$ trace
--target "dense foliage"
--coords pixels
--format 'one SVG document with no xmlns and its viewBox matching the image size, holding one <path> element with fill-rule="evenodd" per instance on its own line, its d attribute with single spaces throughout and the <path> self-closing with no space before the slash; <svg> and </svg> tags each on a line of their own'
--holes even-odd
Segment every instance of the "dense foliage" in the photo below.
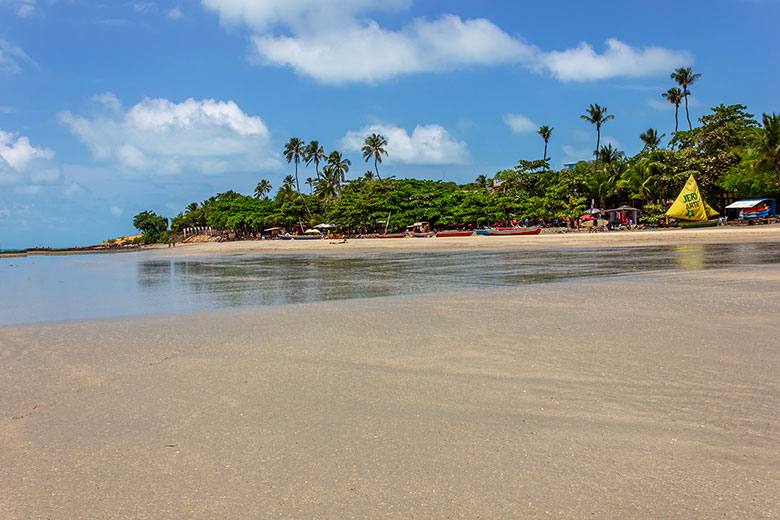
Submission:
<svg viewBox="0 0 780 520">
<path fill-rule="evenodd" d="M 671 133 L 671 140 L 664 146 L 664 135 L 651 127 L 638 135 L 645 147 L 632 158 L 609 145 L 600 147 L 600 126 L 614 117 L 603 106 L 591 105 L 582 119 L 595 125 L 597 150 L 592 161 L 581 161 L 572 167 L 551 171 L 548 160 L 522 160 L 513 168 L 494 173 L 492 177 L 481 175 L 471 184 L 379 176 L 379 166 L 386 154 L 387 139 L 375 134 L 366 138 L 362 157 L 375 168 L 352 180 L 345 179 L 351 165 L 337 150 L 327 155 L 316 140 L 307 145 L 295 137 L 285 146 L 284 155 L 295 167 L 295 176 L 288 176 L 272 198 L 267 197 L 272 188 L 266 179 L 259 181 L 253 197 L 229 191 L 190 205 L 172 220 L 171 226 L 176 232 L 189 227 L 208 226 L 255 233 L 267 227 L 278 226 L 299 230 L 326 222 L 354 232 L 401 229 L 418 221 L 428 221 L 432 228 L 489 225 L 499 222 L 529 220 L 577 219 L 593 202 L 602 209 L 625 204 L 643 209 L 645 223 L 660 224 L 668 205 L 691 174 L 695 176 L 706 200 L 721 211 L 727 198 L 770 197 L 780 196 L 780 116 L 764 114 L 760 125 L 743 105 L 717 106 L 699 120 L 699 126 Z M 672 75 L 682 88 L 673 88 L 662 95 L 678 108 L 687 101 L 690 85 L 700 76 L 681 68 Z M 152 213 L 144 212 L 135 217 L 133 224 L 151 238 L 161 237 L 168 221 Z M 308 177 L 309 194 L 301 192 L 297 167 L 314 163 L 316 177 Z M 544 125 L 538 133 L 544 141 L 544 155 L 553 129 Z"/>
</svg>

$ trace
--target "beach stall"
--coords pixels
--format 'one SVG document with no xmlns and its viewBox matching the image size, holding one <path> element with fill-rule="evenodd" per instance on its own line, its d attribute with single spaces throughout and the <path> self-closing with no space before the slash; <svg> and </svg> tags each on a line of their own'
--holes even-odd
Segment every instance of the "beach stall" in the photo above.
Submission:
<svg viewBox="0 0 780 520">
<path fill-rule="evenodd" d="M 727 208 L 729 219 L 756 221 L 767 219 L 774 219 L 777 217 L 776 210 L 776 202 L 774 199 L 766 198 L 764 199 L 749 199 L 737 201 L 725 207 Z"/>
<path fill-rule="evenodd" d="M 608 216 L 609 223 L 619 222 L 623 224 L 637 224 L 639 209 L 625 205 L 623 205 L 617 208 L 609 209 L 604 211 Z"/>
</svg>

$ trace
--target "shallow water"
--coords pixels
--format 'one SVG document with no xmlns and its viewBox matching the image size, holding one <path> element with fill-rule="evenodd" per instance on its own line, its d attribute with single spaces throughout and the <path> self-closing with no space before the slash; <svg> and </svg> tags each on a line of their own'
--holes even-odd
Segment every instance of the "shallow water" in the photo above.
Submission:
<svg viewBox="0 0 780 520">
<path fill-rule="evenodd" d="M 108 255 L 36 256 L 3 259 L 0 269 L 0 286 L 3 290 L 3 300 L 0 306 L 0 325 L 59 320 L 81 319 L 261 306 L 472 289 L 517 286 L 599 276 L 608 276 L 671 269 L 708 269 L 738 265 L 756 265 L 780 262 L 780 243 L 603 248 L 509 251 L 365 253 L 350 255 L 261 255 L 241 254 L 195 257 L 160 258 L 154 251 Z"/>
</svg>

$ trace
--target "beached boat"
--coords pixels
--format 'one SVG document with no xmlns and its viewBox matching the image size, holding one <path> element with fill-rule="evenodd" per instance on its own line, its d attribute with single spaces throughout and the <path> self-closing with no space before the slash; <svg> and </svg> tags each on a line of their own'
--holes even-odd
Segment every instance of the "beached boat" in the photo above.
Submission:
<svg viewBox="0 0 780 520">
<path fill-rule="evenodd" d="M 541 231 L 541 227 L 532 227 L 528 228 L 487 228 L 474 230 L 478 235 L 489 236 L 513 236 L 534 235 L 538 235 Z"/>
<path fill-rule="evenodd" d="M 374 237 L 377 238 L 403 238 L 407 236 L 408 235 L 404 232 L 400 233 L 382 234 L 375 234 Z"/>
<path fill-rule="evenodd" d="M 679 227 L 686 228 L 715 227 L 718 223 L 718 219 L 710 219 L 720 214 L 710 207 L 702 197 L 693 175 L 690 175 L 686 183 L 675 201 L 666 213 L 666 217 L 672 217 L 682 221 Z"/>
<path fill-rule="evenodd" d="M 436 237 L 464 237 L 473 235 L 474 230 L 443 230 L 445 231 L 440 231 L 435 234 Z"/>
<path fill-rule="evenodd" d="M 436 233 L 430 232 L 411 232 L 411 236 L 415 238 L 429 238 L 437 236 Z"/>
</svg>

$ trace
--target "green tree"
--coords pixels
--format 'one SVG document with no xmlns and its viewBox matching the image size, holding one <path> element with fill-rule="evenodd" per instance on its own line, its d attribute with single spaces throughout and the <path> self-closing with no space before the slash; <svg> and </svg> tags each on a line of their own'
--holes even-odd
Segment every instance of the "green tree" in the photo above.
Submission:
<svg viewBox="0 0 780 520">
<path fill-rule="evenodd" d="M 260 199 L 267 195 L 271 191 L 272 187 L 270 183 L 267 179 L 263 179 L 259 181 L 254 190 L 254 194 L 256 198 Z"/>
<path fill-rule="evenodd" d="M 378 163 L 382 163 L 382 155 L 388 156 L 388 153 L 385 148 L 388 144 L 388 142 L 384 137 L 379 134 L 374 133 L 370 136 L 366 137 L 362 151 L 364 160 L 367 162 L 372 158 L 374 159 L 376 175 L 380 182 L 385 186 L 378 172 Z"/>
<path fill-rule="evenodd" d="M 662 139 L 666 134 L 661 134 L 659 137 L 657 129 L 649 128 L 646 131 L 640 134 L 640 138 L 644 144 L 644 148 L 652 150 L 657 149 Z"/>
<path fill-rule="evenodd" d="M 584 115 L 581 115 L 581 119 L 595 125 L 597 130 L 597 141 L 594 153 L 596 157 L 594 164 L 594 173 L 598 166 L 598 154 L 600 147 L 600 133 L 601 127 L 607 120 L 614 119 L 614 115 L 607 114 L 607 107 L 602 107 L 597 104 L 591 104 Z"/>
<path fill-rule="evenodd" d="M 754 169 L 758 171 L 766 171 L 773 170 L 780 185 L 780 117 L 776 114 L 769 115 L 765 113 L 762 115 L 763 128 L 753 128 L 749 133 L 747 139 L 747 145 L 749 153 L 754 157 L 753 162 Z"/>
<path fill-rule="evenodd" d="M 544 152 L 543 159 L 547 161 L 547 149 L 548 143 L 554 128 L 549 126 L 543 125 L 537 130 L 537 134 L 543 138 L 545 144 L 544 147 Z"/>
<path fill-rule="evenodd" d="M 168 228 L 168 219 L 158 215 L 155 213 L 147 210 L 135 215 L 133 219 L 133 226 L 143 232 L 143 241 L 147 243 L 152 243 L 161 241 L 165 238 L 164 234 Z"/>
<path fill-rule="evenodd" d="M 304 206 L 310 218 L 313 217 L 311 213 L 300 189 L 298 174 L 298 165 L 306 156 L 305 145 L 299 138 L 293 137 L 285 146 L 284 151 L 284 155 L 288 163 L 295 163 L 295 177 L 296 189 L 304 203 Z"/>
<path fill-rule="evenodd" d="M 625 157 L 625 153 L 616 149 L 611 144 L 607 144 L 609 145 L 602 146 L 598 154 L 598 160 L 605 164 L 610 164 L 622 161 Z"/>
<path fill-rule="evenodd" d="M 683 97 L 683 92 L 680 88 L 676 87 L 672 87 L 662 94 L 662 96 L 675 106 L 675 134 L 678 130 L 678 117 L 679 107 L 682 101 Z"/>
<path fill-rule="evenodd" d="M 341 153 L 337 151 L 333 151 L 328 155 L 327 160 L 328 164 L 332 169 L 337 178 L 336 180 L 336 184 L 340 190 L 345 180 L 345 175 L 349 172 L 351 164 L 350 160 L 343 157 Z"/>
<path fill-rule="evenodd" d="M 313 140 L 306 146 L 304 154 L 304 161 L 307 166 L 314 161 L 317 180 L 320 176 L 319 169 L 319 165 L 323 160 L 325 156 L 324 153 L 324 149 L 317 140 Z"/>
<path fill-rule="evenodd" d="M 688 97 L 690 93 L 688 87 L 694 83 L 698 79 L 703 75 L 699 74 L 694 74 L 691 67 L 679 67 L 669 76 L 679 84 L 682 88 L 682 94 L 685 104 L 686 117 L 689 124 L 689 130 L 693 129 L 692 128 L 688 110 Z"/>
</svg>

